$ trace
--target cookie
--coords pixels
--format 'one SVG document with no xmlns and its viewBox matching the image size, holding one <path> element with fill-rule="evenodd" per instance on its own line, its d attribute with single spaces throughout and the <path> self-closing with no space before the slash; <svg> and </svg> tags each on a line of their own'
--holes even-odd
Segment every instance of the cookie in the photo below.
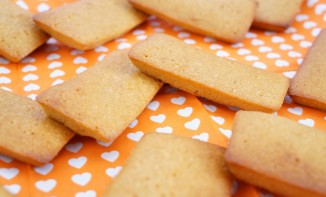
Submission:
<svg viewBox="0 0 326 197">
<path fill-rule="evenodd" d="M 273 30 L 280 31 L 284 30 L 291 25 L 292 22 L 296 15 L 300 10 L 301 4 L 302 4 L 304 0 L 258 0 L 259 5 L 257 9 L 253 24 L 254 27 L 256 27 L 268 30 Z"/>
<path fill-rule="evenodd" d="M 183 197 L 195 197 L 199 196 L 206 197 L 216 196 L 223 197 L 227 197 L 231 196 L 232 184 L 232 178 L 227 168 L 224 158 L 224 149 L 215 145 L 187 138 L 164 134 L 151 133 L 144 136 L 142 140 L 135 147 L 122 170 L 109 187 L 104 196 L 111 197 L 132 197 L 136 196 L 149 197 L 174 196 Z"/>
<path fill-rule="evenodd" d="M 146 20 L 146 16 L 133 8 L 126 0 L 80 0 L 54 9 L 46 12 L 40 13 L 34 16 L 34 19 L 38 26 L 58 40 L 69 46 L 82 50 L 90 49 L 109 41 L 122 35 L 141 23 Z"/>
<path fill-rule="evenodd" d="M 83 73 L 62 84 L 52 87 L 40 94 L 37 99 L 44 107 L 49 116 L 62 123 L 81 135 L 88 136 L 104 141 L 110 141 L 114 139 L 124 131 L 128 126 L 142 111 L 156 94 L 162 85 L 162 83 L 142 73 L 132 64 L 127 55 L 129 51 L 116 51 L 108 55 L 105 59 Z"/>
<path fill-rule="evenodd" d="M 325 64 L 326 60 L 326 29 L 323 29 L 318 36 L 312 46 L 309 50 L 298 70 L 295 76 L 291 82 L 289 93 L 294 101 L 302 105 L 326 111 L 326 83 L 325 79 L 326 75 L 326 68 Z"/>
<path fill-rule="evenodd" d="M 186 44 L 179 40 L 170 36 L 163 34 L 154 34 L 146 40 L 138 43 L 131 48 L 129 56 L 134 64 L 136 66 L 145 73 L 172 85 L 173 86 L 198 96 L 204 97 L 218 103 L 230 106 L 236 106 L 248 110 L 257 110 L 270 112 L 278 110 L 281 106 L 289 85 L 289 79 L 281 75 L 269 71 L 258 69 L 242 63 L 215 56 L 197 48 Z"/>
<path fill-rule="evenodd" d="M 253 21 L 257 6 L 257 3 L 253 0 L 200 0 L 169 0 L 161 1 L 155 0 L 151 1 L 145 0 L 129 0 L 130 3 L 138 9 L 157 16 L 191 31 L 201 34 L 213 37 L 229 42 L 237 42 L 242 39 L 250 27 Z"/>
<path fill-rule="evenodd" d="M 48 118 L 42 107 L 37 102 L 27 98 L 16 95 L 0 89 L 0 106 L 1 110 L 0 115 L 0 153 L 14 158 L 21 161 L 35 165 L 39 165 L 50 162 L 58 153 L 62 148 L 73 136 L 73 132 L 62 125 Z"/>
<path fill-rule="evenodd" d="M 229 167 L 234 176 L 238 179 L 263 188 L 282 196 L 305 197 L 317 197 L 326 196 L 326 170 L 325 166 L 326 162 L 326 149 L 325 145 L 326 137 L 326 132 L 321 130 L 305 126 L 285 118 L 259 112 L 251 112 L 239 111 L 236 115 L 233 127 L 233 134 L 225 155 Z"/>
<path fill-rule="evenodd" d="M 28 11 L 24 10 L 18 6 L 11 0 L 0 0 L 0 27 L 2 27 L 0 33 L 0 54 L 4 57 L 13 62 L 19 62 L 20 60 L 28 55 L 41 45 L 49 38 L 48 35 L 41 31 L 33 21 L 32 17 L 33 15 Z"/>
</svg>

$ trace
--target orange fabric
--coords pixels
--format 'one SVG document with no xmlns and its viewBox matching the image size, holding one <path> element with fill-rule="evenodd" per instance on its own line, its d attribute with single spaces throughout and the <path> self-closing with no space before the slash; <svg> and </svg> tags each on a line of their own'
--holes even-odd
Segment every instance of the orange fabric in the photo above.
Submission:
<svg viewBox="0 0 326 197">
<path fill-rule="evenodd" d="M 0 154 L 0 184 L 13 193 L 23 197 L 36 196 L 101 196 L 106 188 L 123 165 L 131 150 L 144 133 L 153 132 L 162 132 L 195 138 L 226 147 L 231 133 L 233 119 L 235 112 L 229 108 L 188 94 L 165 85 L 140 116 L 130 125 L 122 135 L 111 144 L 99 142 L 90 138 L 77 136 L 68 144 L 52 162 L 41 167 L 34 167 L 17 161 Z M 146 22 L 125 35 L 93 50 L 85 51 L 77 51 L 51 39 L 45 44 L 20 63 L 14 64 L 0 57 L 0 87 L 28 97 L 34 98 L 39 93 L 54 84 L 62 82 L 83 71 L 112 51 L 118 49 L 128 48 L 133 44 L 154 32 L 165 32 L 216 55 L 235 59 L 247 64 L 281 73 L 289 77 L 293 76 L 309 47 L 314 40 L 320 28 L 326 28 L 326 0 L 310 0 L 305 2 L 300 13 L 296 17 L 292 26 L 284 32 L 278 33 L 251 29 L 242 42 L 230 45 L 211 38 L 195 34 L 151 16 Z M 326 130 L 326 112 L 294 104 L 288 96 L 277 114 L 310 126 Z M 45 1 L 23 0 L 14 0 L 17 4 L 35 13 L 60 5 L 69 0 L 51 0 Z M 239 183 L 236 197 L 245 196 L 257 196 L 268 195 L 264 192 L 244 183 Z"/>
</svg>

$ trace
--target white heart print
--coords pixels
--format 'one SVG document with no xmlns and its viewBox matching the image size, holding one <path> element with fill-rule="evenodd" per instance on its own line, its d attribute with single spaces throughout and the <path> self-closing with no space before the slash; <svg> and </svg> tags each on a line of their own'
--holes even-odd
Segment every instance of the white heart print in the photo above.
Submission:
<svg viewBox="0 0 326 197">
<path fill-rule="evenodd" d="M 19 172 L 19 169 L 15 168 L 0 168 L 0 177 L 2 177 L 8 180 L 10 180 L 17 176 Z"/>
<path fill-rule="evenodd" d="M 77 158 L 72 158 L 68 160 L 68 164 L 73 167 L 79 169 L 80 169 L 86 164 L 87 160 L 88 159 L 84 156 L 81 156 Z"/>
<path fill-rule="evenodd" d="M 31 57 L 26 57 L 22 59 L 21 62 L 22 63 L 32 63 L 36 61 L 35 58 Z"/>
<path fill-rule="evenodd" d="M 219 129 L 222 134 L 228 138 L 231 138 L 232 134 L 232 131 L 228 129 L 219 128 Z"/>
<path fill-rule="evenodd" d="M 199 140 L 205 142 L 207 142 L 209 138 L 209 134 L 205 132 L 202 133 L 198 135 L 195 135 L 191 138 L 194 139 Z"/>
<path fill-rule="evenodd" d="M 307 119 L 298 120 L 299 123 L 310 127 L 313 127 L 315 124 L 314 120 L 309 118 L 305 118 Z"/>
<path fill-rule="evenodd" d="M 62 62 L 54 61 L 55 62 L 51 62 L 48 66 L 49 69 L 52 69 L 57 68 L 62 66 L 64 64 Z"/>
<path fill-rule="evenodd" d="M 87 69 L 87 67 L 81 66 L 76 69 L 76 73 L 79 74 L 86 71 Z"/>
<path fill-rule="evenodd" d="M 153 111 L 156 111 L 160 105 L 161 104 L 157 101 L 153 101 L 151 102 L 147 105 L 147 109 L 149 109 Z"/>
<path fill-rule="evenodd" d="M 61 84 L 65 81 L 61 79 L 57 79 L 50 85 L 52 86 L 59 85 L 57 84 Z"/>
<path fill-rule="evenodd" d="M 57 69 L 53 71 L 50 73 L 50 78 L 54 78 L 64 76 L 65 74 L 65 72 L 61 70 Z"/>
<path fill-rule="evenodd" d="M 39 77 L 37 75 L 30 73 L 28 74 L 23 77 L 23 81 L 34 81 L 39 79 Z"/>
<path fill-rule="evenodd" d="M 217 109 L 218 108 L 214 105 L 208 105 L 204 104 L 204 106 L 207 110 L 211 112 L 215 112 Z"/>
<path fill-rule="evenodd" d="M 69 144 L 65 146 L 66 150 L 70 151 L 68 152 L 77 153 L 83 146 L 84 145 L 80 142 L 75 142 L 77 143 Z"/>
<path fill-rule="evenodd" d="M 38 12 L 44 12 L 50 9 L 50 6 L 45 3 L 40 3 L 42 4 L 39 4 L 37 8 Z"/>
<path fill-rule="evenodd" d="M 45 181 L 41 180 L 36 182 L 35 185 L 37 189 L 46 193 L 50 192 L 57 184 L 57 181 L 53 179 L 49 179 L 47 180 L 43 180 Z"/>
<path fill-rule="evenodd" d="M 161 114 L 154 116 L 150 116 L 150 120 L 156 123 L 163 123 L 166 118 L 166 115 L 162 114 Z"/>
<path fill-rule="evenodd" d="M 184 117 L 188 117 L 192 114 L 193 110 L 193 108 L 191 107 L 185 107 L 187 108 L 179 109 L 177 112 L 177 114 L 180 116 Z"/>
<path fill-rule="evenodd" d="M 144 133 L 142 131 L 138 131 L 134 133 L 128 133 L 127 136 L 130 140 L 137 141 L 138 141 L 143 137 Z"/>
<path fill-rule="evenodd" d="M 111 151 L 109 152 L 105 152 L 101 154 L 101 157 L 105 160 L 110 162 L 114 162 L 118 159 L 119 155 L 119 152 L 117 151 Z"/>
<path fill-rule="evenodd" d="M 119 166 L 114 168 L 109 168 L 106 170 L 106 174 L 110 177 L 113 178 L 117 176 L 121 170 L 122 168 L 123 167 Z"/>
<path fill-rule="evenodd" d="M 108 142 L 104 142 L 99 140 L 97 140 L 97 143 L 102 146 L 107 147 L 108 147 L 114 142 L 112 141 Z"/>
<path fill-rule="evenodd" d="M 27 72 L 36 71 L 37 69 L 37 67 L 33 65 L 27 65 L 22 68 L 22 72 Z"/>
<path fill-rule="evenodd" d="M 86 58 L 79 56 L 77 57 L 73 60 L 74 65 L 75 64 L 86 64 L 88 61 Z"/>
<path fill-rule="evenodd" d="M 61 57 L 59 54 L 53 53 L 49 55 L 48 55 L 46 59 L 50 61 L 53 60 L 60 59 Z"/>
<path fill-rule="evenodd" d="M 5 189 L 10 193 L 14 195 L 16 195 L 20 192 L 21 188 L 21 186 L 17 184 L 13 184 L 9 185 L 5 185 L 3 186 L 4 188 Z"/>
<path fill-rule="evenodd" d="M 81 174 L 76 174 L 71 177 L 71 180 L 75 183 L 79 185 L 84 186 L 88 184 L 92 177 L 91 173 L 87 172 L 85 172 Z"/>
<path fill-rule="evenodd" d="M 75 195 L 75 197 L 96 197 L 96 192 L 93 190 L 89 190 L 85 192 L 77 192 Z"/>
<path fill-rule="evenodd" d="M 39 167 L 34 167 L 34 171 L 42 175 L 46 175 L 51 172 L 54 166 L 52 163 L 48 163 L 44 165 Z"/>
<path fill-rule="evenodd" d="M 38 90 L 40 89 L 40 86 L 36 84 L 32 83 L 30 84 L 29 84 L 24 87 L 24 91 L 28 92 Z"/>
<path fill-rule="evenodd" d="M 289 108 L 287 109 L 290 113 L 301 116 L 303 113 L 303 108 L 299 107 L 295 107 L 293 108 Z"/>
<path fill-rule="evenodd" d="M 226 120 L 222 117 L 216 116 L 211 116 L 212 120 L 213 120 L 220 125 L 223 125 L 225 121 Z"/>
<path fill-rule="evenodd" d="M 190 130 L 197 130 L 199 128 L 200 124 L 201 121 L 197 118 L 194 119 L 185 123 L 184 126 L 186 128 Z"/>
<path fill-rule="evenodd" d="M 185 103 L 186 99 L 185 97 L 181 96 L 182 97 L 172 98 L 171 101 L 172 103 L 177 105 L 181 105 Z"/>
<path fill-rule="evenodd" d="M 13 160 L 14 159 L 10 157 L 5 155 L 0 154 L 0 160 L 6 163 L 11 163 Z"/>
<path fill-rule="evenodd" d="M 12 82 L 10 78 L 3 76 L 1 76 L 0 79 L 0 84 L 10 84 Z"/>
<path fill-rule="evenodd" d="M 161 127 L 156 129 L 156 132 L 160 133 L 171 134 L 173 132 L 173 128 L 169 126 L 165 126 L 167 127 Z"/>
<path fill-rule="evenodd" d="M 0 74 L 8 74 L 12 71 L 7 68 L 3 66 L 0 66 Z"/>
<path fill-rule="evenodd" d="M 138 120 L 136 119 L 133 121 L 132 121 L 128 127 L 129 128 L 133 128 L 138 124 Z"/>
</svg>

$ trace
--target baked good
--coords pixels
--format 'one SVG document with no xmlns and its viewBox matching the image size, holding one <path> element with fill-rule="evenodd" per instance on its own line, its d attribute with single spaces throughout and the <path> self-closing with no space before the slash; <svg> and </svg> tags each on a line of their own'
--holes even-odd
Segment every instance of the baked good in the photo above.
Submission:
<svg viewBox="0 0 326 197">
<path fill-rule="evenodd" d="M 69 46 L 82 50 L 91 49 L 115 38 L 122 35 L 141 23 L 146 20 L 146 16 L 133 8 L 126 0 L 82 0 L 67 4 L 49 11 L 40 13 L 34 16 L 34 19 L 38 26 L 58 40 Z"/>
<path fill-rule="evenodd" d="M 325 81 L 326 73 L 326 68 L 325 64 L 326 60 L 326 29 L 323 29 L 318 36 L 315 41 L 312 47 L 310 48 L 294 78 L 292 79 L 290 87 L 289 92 L 294 101 L 302 105 L 326 111 L 326 79 Z"/>
<path fill-rule="evenodd" d="M 196 197 L 200 196 L 205 197 L 217 196 L 222 197 L 227 197 L 231 196 L 232 184 L 232 179 L 226 165 L 224 158 L 224 149 L 215 145 L 187 138 L 164 134 L 151 133 L 144 136 L 142 140 L 137 145 L 128 159 L 122 170 L 109 187 L 104 196 L 111 197 L 132 197 L 136 196 L 149 197 L 173 196 L 184 197 Z"/>
<path fill-rule="evenodd" d="M 2 27 L 0 33 L 0 54 L 4 57 L 13 62 L 19 62 L 23 58 L 29 54 L 41 45 L 48 39 L 48 35 L 41 31 L 36 25 L 33 21 L 32 17 L 32 13 L 23 9 L 16 5 L 13 1 L 9 0 L 0 0 L 0 27 Z"/>
<path fill-rule="evenodd" d="M 204 97 L 221 104 L 232 106 L 236 106 L 248 110 L 257 110 L 270 112 L 278 110 L 281 106 L 289 85 L 289 80 L 285 77 L 270 71 L 263 70 L 246 65 L 242 63 L 215 56 L 211 54 L 192 46 L 190 46 L 175 38 L 164 34 L 153 34 L 146 40 L 138 43 L 131 48 L 129 56 L 134 64 L 136 66 L 145 73 L 153 77 L 157 78 L 178 88 L 196 95 Z"/>
<path fill-rule="evenodd" d="M 137 68 L 133 66 L 127 55 L 129 51 L 114 51 L 103 60 L 81 74 L 76 76 L 60 85 L 54 86 L 43 92 L 37 97 L 37 101 L 41 103 L 44 107 L 49 116 L 62 123 L 81 135 L 89 136 L 104 141 L 110 141 L 114 139 L 124 131 L 128 126 L 142 111 L 156 94 L 162 85 L 162 83 L 140 72 Z"/>
<path fill-rule="evenodd" d="M 256 10 L 257 4 L 254 0 L 191 0 L 193 1 L 185 0 L 163 0 L 165 1 L 154 0 L 150 1 L 146 0 L 129 0 L 130 3 L 138 9 L 157 16 L 194 32 L 210 36 L 229 42 L 237 42 L 241 40 L 249 29 L 253 21 Z"/>
<path fill-rule="evenodd" d="M 236 115 L 233 127 L 233 134 L 225 155 L 230 170 L 236 178 L 249 183 L 266 189 L 281 196 L 304 197 L 319 197 L 326 196 L 326 170 L 325 166 L 326 162 L 326 148 L 325 144 L 326 138 L 326 132 L 321 130 L 305 126 L 290 120 L 270 114 L 258 112 L 253 112 L 239 111 Z"/>
<path fill-rule="evenodd" d="M 253 24 L 253 26 L 258 27 L 263 29 L 280 31 L 284 30 L 291 25 L 292 22 L 296 15 L 300 10 L 301 4 L 302 4 L 304 0 L 257 0 L 259 5 L 257 9 Z"/>
<path fill-rule="evenodd" d="M 42 108 L 37 102 L 27 98 L 15 95 L 9 92 L 0 89 L 0 106 L 1 110 L 0 115 L 0 153 L 31 164 L 38 165 L 49 162 L 55 157 L 65 144 L 71 139 L 74 134 L 69 129 L 47 117 L 46 114 Z"/>
</svg>

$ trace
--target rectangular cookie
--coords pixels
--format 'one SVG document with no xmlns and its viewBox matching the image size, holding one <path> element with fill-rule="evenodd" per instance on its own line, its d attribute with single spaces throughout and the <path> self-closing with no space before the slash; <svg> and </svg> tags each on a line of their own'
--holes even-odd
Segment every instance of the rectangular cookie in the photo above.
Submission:
<svg viewBox="0 0 326 197">
<path fill-rule="evenodd" d="M 257 4 L 254 0 L 200 0 L 166 0 L 162 1 L 156 0 L 129 0 L 130 3 L 138 9 L 157 16 L 180 26 L 191 31 L 220 39 L 229 42 L 237 42 L 241 40 L 249 29 L 253 21 L 256 10 Z"/>
<path fill-rule="evenodd" d="M 121 134 L 135 118 L 139 115 L 159 90 L 162 85 L 162 83 L 140 72 L 131 62 L 128 57 L 128 51 L 116 51 L 108 55 L 105 59 L 83 73 L 60 85 L 54 86 L 43 92 L 37 97 L 37 101 L 41 103 L 44 107 L 49 116 L 62 123 L 81 135 L 88 136 L 104 141 L 111 141 Z"/>
<path fill-rule="evenodd" d="M 326 140 L 326 132 L 305 126 L 285 118 L 259 112 L 254 112 L 238 111 L 235 117 L 233 127 L 233 134 L 225 155 L 229 168 L 235 177 L 241 180 L 266 189 L 282 196 L 303 197 L 319 197 L 326 196 L 326 148 L 325 144 Z"/>
<path fill-rule="evenodd" d="M 258 0 L 258 6 L 254 20 L 253 25 L 253 26 L 268 30 L 273 30 L 280 31 L 284 30 L 291 25 L 292 22 L 296 15 L 300 10 L 301 4 L 302 4 L 304 0 Z"/>
<path fill-rule="evenodd" d="M 37 102 L 27 98 L 12 94 L 12 93 L 0 89 L 0 153 L 34 165 L 39 165 L 50 162 L 59 152 L 66 143 L 71 139 L 74 134 L 69 129 L 49 118 L 47 116 L 41 106 Z"/>
<path fill-rule="evenodd" d="M 34 16 L 34 19 L 38 26 L 58 40 L 69 46 L 82 50 L 91 49 L 113 39 L 122 35 L 141 23 L 146 20 L 146 16 L 132 7 L 126 0 L 82 0 L 67 4 L 49 11 L 40 13 Z"/>
<path fill-rule="evenodd" d="M 326 48 L 326 29 L 323 29 L 318 36 L 315 41 L 313 45 L 309 50 L 298 70 L 294 78 L 292 79 L 290 87 L 289 92 L 294 101 L 302 105 L 326 111 Z"/>
<path fill-rule="evenodd" d="M 224 149 L 215 145 L 187 138 L 164 134 L 151 133 L 144 136 L 134 149 L 131 154 L 122 170 L 109 187 L 104 196 L 111 197 L 132 197 L 136 196 L 147 197 L 160 197 L 164 196 L 187 197 L 210 197 L 214 196 L 223 197 L 227 197 L 231 196 L 232 186 L 232 178 L 227 168 L 224 158 Z"/>
<path fill-rule="evenodd" d="M 215 56 L 197 48 L 186 44 L 179 40 L 170 36 L 163 34 L 154 34 L 146 40 L 138 43 L 131 48 L 129 56 L 134 64 L 145 73 L 172 85 L 173 86 L 196 95 L 207 98 L 215 102 L 230 106 L 236 106 L 248 110 L 257 110 L 270 112 L 278 110 L 281 106 L 289 85 L 289 79 L 281 75 L 269 71 L 258 69 L 242 63 Z"/>
<path fill-rule="evenodd" d="M 0 25 L 1 29 L 0 34 L 0 54 L 4 57 L 13 62 L 18 62 L 29 54 L 41 45 L 48 39 L 48 35 L 41 31 L 34 22 L 32 18 L 33 14 L 28 11 L 24 10 L 18 6 L 11 0 L 0 0 Z"/>
</svg>

